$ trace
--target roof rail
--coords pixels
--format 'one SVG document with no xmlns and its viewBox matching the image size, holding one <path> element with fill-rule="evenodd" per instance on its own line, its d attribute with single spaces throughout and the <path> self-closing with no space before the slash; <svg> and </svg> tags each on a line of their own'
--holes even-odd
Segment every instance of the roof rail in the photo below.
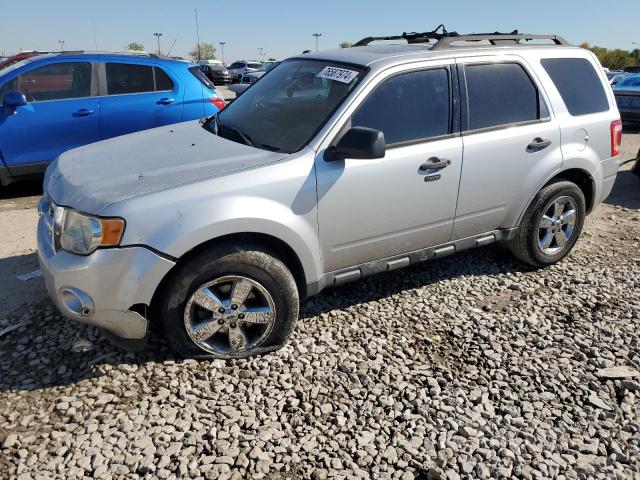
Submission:
<svg viewBox="0 0 640 480">
<path fill-rule="evenodd" d="M 480 33 L 466 34 L 462 35 L 456 32 L 448 32 L 444 25 L 440 25 L 432 31 L 419 33 L 413 32 L 409 33 L 405 32 L 401 35 L 391 36 L 373 36 L 364 38 L 353 45 L 354 47 L 367 46 L 373 41 L 390 40 L 406 40 L 408 44 L 427 43 L 433 45 L 432 50 L 438 50 L 452 48 L 454 43 L 463 42 L 475 42 L 488 41 L 490 45 L 495 46 L 510 42 L 516 45 L 522 45 L 526 42 L 533 40 L 550 40 L 556 45 L 572 45 L 562 37 L 555 35 L 544 35 L 520 34 L 517 29 L 509 33 L 496 32 L 490 33 Z"/>
<path fill-rule="evenodd" d="M 545 35 L 521 34 L 516 30 L 510 33 L 500 33 L 502 32 L 470 34 L 441 37 L 431 50 L 438 50 L 452 48 L 454 43 L 463 42 L 475 42 L 488 41 L 491 46 L 501 45 L 508 42 L 517 45 L 522 45 L 529 41 L 536 40 L 551 40 L 555 46 L 572 46 L 569 42 L 561 36 L 555 35 Z"/>
<path fill-rule="evenodd" d="M 154 58 L 164 58 L 169 59 L 170 57 L 165 56 L 152 53 L 133 51 L 100 51 L 71 50 L 67 51 L 57 52 L 62 55 L 71 55 L 86 54 L 123 55 L 138 56 Z"/>
<path fill-rule="evenodd" d="M 408 44 L 421 43 L 427 43 L 433 40 L 439 40 L 448 36 L 458 36 L 458 32 L 448 32 L 443 24 L 442 24 L 432 31 L 419 33 L 415 32 L 403 32 L 402 35 L 392 36 L 382 36 L 378 37 L 374 36 L 364 38 L 354 44 L 353 47 L 368 46 L 372 41 L 393 40 L 406 40 Z"/>
</svg>

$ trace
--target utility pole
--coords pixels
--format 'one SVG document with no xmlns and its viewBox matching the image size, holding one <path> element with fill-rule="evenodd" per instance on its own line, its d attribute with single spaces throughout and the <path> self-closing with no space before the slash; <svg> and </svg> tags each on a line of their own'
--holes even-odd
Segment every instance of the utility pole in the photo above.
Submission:
<svg viewBox="0 0 640 480">
<path fill-rule="evenodd" d="M 323 36 L 322 35 L 321 33 L 314 33 L 313 36 L 315 37 L 316 47 L 316 51 L 320 50 L 319 49 L 319 37 Z"/>
<path fill-rule="evenodd" d="M 64 45 L 65 41 L 63 40 L 59 40 L 58 42 L 60 45 L 60 51 L 63 52 L 64 50 Z"/>
<path fill-rule="evenodd" d="M 196 32 L 197 36 L 197 42 L 198 62 L 202 61 L 201 60 L 201 52 L 200 43 L 199 30 L 198 13 L 197 9 L 193 9 L 195 10 Z"/>
<path fill-rule="evenodd" d="M 157 38 L 158 51 L 158 55 L 161 55 L 160 38 L 163 34 L 161 33 L 156 33 L 152 34 Z"/>
<path fill-rule="evenodd" d="M 219 43 L 219 44 L 221 48 L 221 60 L 224 66 L 225 63 L 224 54 L 224 47 L 226 44 L 226 42 L 222 42 L 224 41 L 220 42 Z"/>
</svg>

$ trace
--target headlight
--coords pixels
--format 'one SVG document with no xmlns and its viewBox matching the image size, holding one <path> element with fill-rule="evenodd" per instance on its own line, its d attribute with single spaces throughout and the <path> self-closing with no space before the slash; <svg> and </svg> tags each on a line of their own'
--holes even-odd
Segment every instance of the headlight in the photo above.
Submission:
<svg viewBox="0 0 640 480">
<path fill-rule="evenodd" d="M 57 215 L 56 222 L 59 226 L 59 244 L 62 249 L 76 254 L 87 255 L 93 252 L 99 247 L 118 246 L 123 234 L 125 226 L 124 220 L 117 218 L 99 218 L 90 216 L 71 209 L 65 208 L 61 215 Z"/>
</svg>

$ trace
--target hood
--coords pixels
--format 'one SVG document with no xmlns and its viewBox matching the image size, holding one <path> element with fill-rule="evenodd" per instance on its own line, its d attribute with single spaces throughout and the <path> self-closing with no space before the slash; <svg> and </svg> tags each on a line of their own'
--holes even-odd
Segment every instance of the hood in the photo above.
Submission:
<svg viewBox="0 0 640 480">
<path fill-rule="evenodd" d="M 97 214 L 111 204 L 160 190 L 170 188 L 275 162 L 285 158 L 287 154 L 266 151 L 233 142 L 217 136 L 203 129 L 197 120 L 144 131 L 96 143 L 66 152 L 49 166 L 44 181 L 45 190 L 56 204 L 67 206 L 92 214 Z"/>
</svg>

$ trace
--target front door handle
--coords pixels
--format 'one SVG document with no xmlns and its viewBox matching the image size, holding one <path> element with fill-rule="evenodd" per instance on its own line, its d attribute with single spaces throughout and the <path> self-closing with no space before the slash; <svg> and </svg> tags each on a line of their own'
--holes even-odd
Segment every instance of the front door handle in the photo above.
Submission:
<svg viewBox="0 0 640 480">
<path fill-rule="evenodd" d="M 88 109 L 84 108 L 83 109 L 79 109 L 79 110 L 75 112 L 75 116 L 79 117 L 83 117 L 91 115 L 96 112 L 92 109 Z"/>
<path fill-rule="evenodd" d="M 544 139 L 539 137 L 537 137 L 528 145 L 527 149 L 530 150 L 540 150 L 546 148 L 552 144 L 552 141 L 548 139 Z"/>
<path fill-rule="evenodd" d="M 439 170 L 445 168 L 451 164 L 451 160 L 447 159 L 441 159 L 437 157 L 432 157 L 427 160 L 427 162 L 423 164 L 419 167 L 419 171 L 423 172 L 431 170 Z"/>
<path fill-rule="evenodd" d="M 167 105 L 172 103 L 176 100 L 173 98 L 161 98 L 157 103 L 161 105 Z"/>
</svg>

